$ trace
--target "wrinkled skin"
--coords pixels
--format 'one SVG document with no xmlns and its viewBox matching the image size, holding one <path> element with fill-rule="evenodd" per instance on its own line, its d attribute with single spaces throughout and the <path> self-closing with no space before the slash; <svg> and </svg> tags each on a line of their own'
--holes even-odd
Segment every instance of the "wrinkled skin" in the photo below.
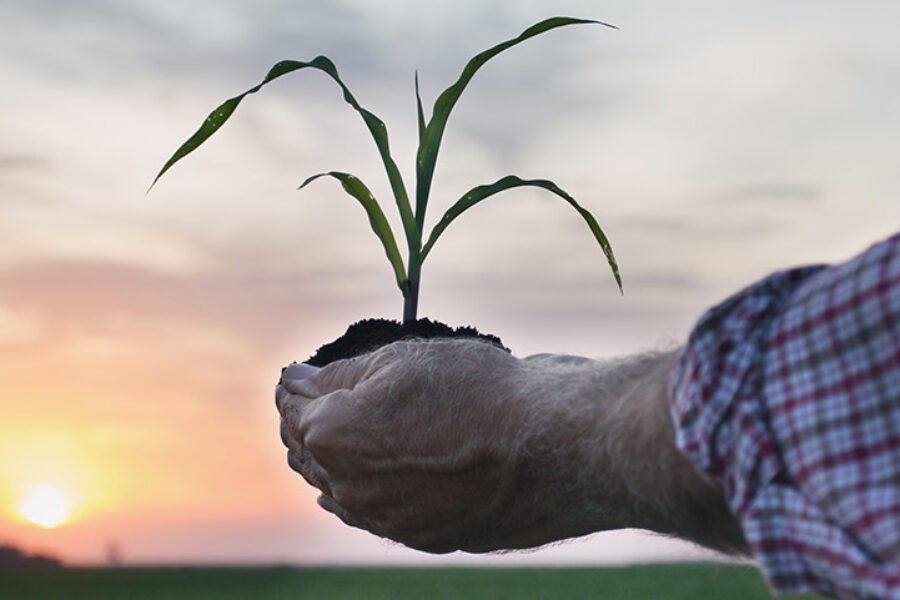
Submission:
<svg viewBox="0 0 900 600">
<path fill-rule="evenodd" d="M 283 443 L 287 446 L 289 465 L 320 491 L 319 505 L 348 524 L 424 551 L 442 553 L 459 549 L 472 552 L 529 547 L 621 524 L 595 522 L 562 497 L 554 478 L 541 475 L 552 467 L 528 449 L 554 444 L 554 436 L 568 434 L 546 430 L 548 403 L 540 385 L 522 386 L 529 373 L 528 363 L 483 342 L 445 340 L 437 342 L 398 342 L 363 357 L 333 363 L 318 371 L 307 365 L 293 365 L 286 369 L 276 391 Z"/>
</svg>

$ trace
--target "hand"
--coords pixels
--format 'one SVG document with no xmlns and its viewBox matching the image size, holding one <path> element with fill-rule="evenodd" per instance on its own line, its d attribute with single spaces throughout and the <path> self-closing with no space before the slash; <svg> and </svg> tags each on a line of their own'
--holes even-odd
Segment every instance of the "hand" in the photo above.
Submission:
<svg viewBox="0 0 900 600">
<path fill-rule="evenodd" d="M 289 465 L 322 492 L 318 503 L 348 524 L 429 552 L 447 552 L 459 549 L 475 552 L 530 547 L 594 530 L 594 524 L 585 523 L 559 484 L 560 470 L 543 460 L 541 449 L 560 444 L 567 435 L 552 431 L 555 384 L 545 377 L 534 379 L 536 361 L 522 361 L 486 343 L 476 341 L 444 340 L 394 343 L 364 357 L 333 363 L 318 371 L 307 365 L 288 366 L 276 391 L 283 443 L 288 447 Z"/>
</svg>

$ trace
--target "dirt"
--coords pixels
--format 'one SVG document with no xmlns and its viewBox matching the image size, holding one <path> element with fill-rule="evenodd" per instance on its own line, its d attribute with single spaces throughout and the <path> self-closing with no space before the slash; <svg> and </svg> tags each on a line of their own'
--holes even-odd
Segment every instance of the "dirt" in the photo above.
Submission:
<svg viewBox="0 0 900 600">
<path fill-rule="evenodd" d="M 477 338 L 494 344 L 505 351 L 510 352 L 495 335 L 480 333 L 475 327 L 467 326 L 454 328 L 442 323 L 432 321 L 426 318 L 403 324 L 396 321 L 384 319 L 368 319 L 352 324 L 342 336 L 336 340 L 320 347 L 313 356 L 304 362 L 320 367 L 340 359 L 350 358 L 371 352 L 382 346 L 397 341 L 411 339 L 446 338 Z"/>
</svg>

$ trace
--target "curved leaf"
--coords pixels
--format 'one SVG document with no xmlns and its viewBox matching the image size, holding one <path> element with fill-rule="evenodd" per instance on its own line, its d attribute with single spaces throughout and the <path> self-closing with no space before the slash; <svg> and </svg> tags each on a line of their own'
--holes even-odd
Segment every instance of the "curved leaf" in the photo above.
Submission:
<svg viewBox="0 0 900 600">
<path fill-rule="evenodd" d="M 436 241 L 449 224 L 468 209 L 485 199 L 496 194 L 509 189 L 526 186 L 542 188 L 551 192 L 563 199 L 575 209 L 585 221 L 604 253 L 620 291 L 624 291 L 618 267 L 611 245 L 596 220 L 590 212 L 582 207 L 575 199 L 550 180 L 524 180 L 518 177 L 510 175 L 499 180 L 492 184 L 478 186 L 468 192 L 448 209 L 433 229 L 421 253 L 420 259 L 424 260 Z"/>
<path fill-rule="evenodd" d="M 405 296 L 408 288 L 408 282 L 403 261 L 398 249 L 394 235 L 384 214 L 368 187 L 359 179 L 351 174 L 334 171 L 312 175 L 302 183 L 298 189 L 302 189 L 316 179 L 327 176 L 332 177 L 340 181 L 344 190 L 350 195 L 359 201 L 367 213 L 371 228 L 383 245 L 386 254 L 395 272 L 397 284 Z"/>
<path fill-rule="evenodd" d="M 218 130 L 230 117 L 239 104 L 246 96 L 257 92 L 266 84 L 283 75 L 305 68 L 317 69 L 327 74 L 341 87 L 345 101 L 349 104 L 361 115 L 377 146 L 389 179 L 394 196 L 398 206 L 410 247 L 418 250 L 421 243 L 419 231 L 415 227 L 415 223 L 407 192 L 399 170 L 391 155 L 386 125 L 377 116 L 360 106 L 348 88 L 340 78 L 336 67 L 331 60 L 324 56 L 319 56 L 308 62 L 286 60 L 275 64 L 259 84 L 239 95 L 229 99 L 210 113 L 201 126 L 173 155 L 165 164 L 151 184 L 151 188 L 170 167 L 196 149 Z"/>
<path fill-rule="evenodd" d="M 562 17 L 554 17 L 542 21 L 528 28 L 517 37 L 506 41 L 480 53 L 469 61 L 456 82 L 442 93 L 435 102 L 431 118 L 420 141 L 417 156 L 417 184 L 415 217 L 418 229 L 423 230 L 428 198 L 432 182 L 434 170 L 442 138 L 450 113 L 467 85 L 481 66 L 499 53 L 535 36 L 555 28 L 576 24 L 599 24 L 607 27 L 616 28 L 615 26 L 600 21 Z"/>
<path fill-rule="evenodd" d="M 316 62 L 330 61 L 324 57 L 319 57 L 310 63 L 301 63 L 294 61 L 282 61 L 274 65 L 259 84 L 241 94 L 227 100 L 209 114 L 199 129 L 179 147 L 164 165 L 151 184 L 151 189 L 164 173 L 177 162 L 195 150 L 219 129 L 230 117 L 239 104 L 246 96 L 257 92 L 267 83 L 283 75 L 301 68 L 314 66 Z M 322 69 L 322 63 L 317 67 Z"/>
</svg>

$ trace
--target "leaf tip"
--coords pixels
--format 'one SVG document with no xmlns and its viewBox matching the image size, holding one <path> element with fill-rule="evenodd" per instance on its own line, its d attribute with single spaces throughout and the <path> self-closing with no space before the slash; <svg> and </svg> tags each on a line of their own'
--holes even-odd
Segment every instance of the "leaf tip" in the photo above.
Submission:
<svg viewBox="0 0 900 600">
<path fill-rule="evenodd" d="M 619 30 L 620 28 L 616 25 L 603 21 L 595 19 L 586 19 L 581 21 L 583 23 L 597 24 L 612 29 Z"/>
<path fill-rule="evenodd" d="M 334 176 L 335 172 L 330 172 L 320 173 L 310 176 L 298 186 L 297 191 L 301 190 L 314 181 L 320 178 L 325 176 L 330 175 Z"/>
<path fill-rule="evenodd" d="M 145 197 L 148 196 L 151 191 L 152 191 L 156 184 L 159 180 L 162 174 L 163 173 L 159 173 L 153 180 L 150 185 L 145 192 Z"/>
</svg>

